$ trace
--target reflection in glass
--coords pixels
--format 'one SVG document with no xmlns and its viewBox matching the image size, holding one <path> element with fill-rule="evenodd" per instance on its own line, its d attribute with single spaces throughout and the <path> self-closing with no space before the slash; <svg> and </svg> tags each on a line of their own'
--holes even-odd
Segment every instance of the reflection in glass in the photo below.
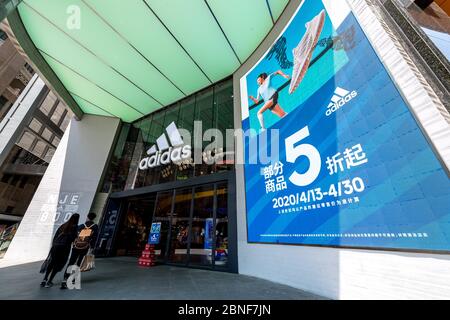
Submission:
<svg viewBox="0 0 450 320">
<path fill-rule="evenodd" d="M 201 121 L 203 133 L 210 128 L 217 128 L 221 131 L 224 138 L 226 137 L 226 128 L 233 128 L 233 89 L 232 80 L 228 79 L 167 107 L 130 124 L 124 124 L 122 130 L 126 139 L 125 143 L 121 142 L 115 152 L 113 160 L 110 164 L 104 182 L 104 189 L 113 192 L 138 188 L 162 183 L 188 179 L 193 176 L 200 176 L 231 169 L 235 161 L 222 161 L 215 165 L 200 164 L 195 166 L 190 162 L 177 165 L 171 165 L 154 168 L 139 172 L 138 167 L 139 163 L 146 155 L 146 151 L 153 146 L 161 135 L 166 134 L 165 130 L 168 124 L 174 121 L 178 128 L 187 129 L 193 136 L 194 121 Z M 234 150 L 217 150 L 218 153 L 227 152 L 233 153 Z M 203 143 L 201 153 L 204 147 L 211 143 L 207 141 Z M 106 181 L 114 178 L 114 182 Z M 208 154 L 204 156 L 213 156 Z"/>
<path fill-rule="evenodd" d="M 122 219 L 117 237 L 116 246 L 117 250 L 116 252 L 118 256 L 124 255 L 138 257 L 142 252 L 148 240 L 153 211 L 154 211 L 155 195 L 151 196 L 147 196 L 143 199 L 131 200 L 128 202 L 127 209 Z"/>
<path fill-rule="evenodd" d="M 214 185 L 207 185 L 209 186 L 196 187 L 195 190 L 193 214 L 191 236 L 190 261 L 190 265 L 197 265 L 210 266 L 212 262 L 213 232 L 214 221 L 213 220 L 214 198 Z"/>
<path fill-rule="evenodd" d="M 214 126 L 221 131 L 224 136 L 224 144 L 226 141 L 226 129 L 234 129 L 233 120 L 233 87 L 231 82 L 223 82 L 215 86 L 214 103 Z M 215 169 L 216 172 L 231 170 L 234 164 L 234 148 L 228 149 L 226 144 L 221 148 L 219 148 L 215 154 L 216 158 Z"/>
<path fill-rule="evenodd" d="M 133 179 L 132 177 L 133 183 L 133 189 L 145 186 L 146 171 L 140 170 L 139 168 L 139 164 L 142 158 L 144 158 L 146 154 L 147 146 L 146 141 L 148 133 L 149 127 L 149 120 L 145 119 L 135 124 L 135 126 L 138 131 L 138 138 L 134 152 L 133 156 L 132 165 L 132 169 L 135 173 Z"/>
<path fill-rule="evenodd" d="M 192 188 L 186 188 L 188 189 L 177 190 L 175 198 L 174 209 L 171 218 L 170 248 L 168 255 L 168 261 L 174 263 L 181 263 L 185 264 L 187 261 L 188 248 L 189 226 L 192 197 Z"/>
<path fill-rule="evenodd" d="M 206 90 L 197 96 L 196 105 L 196 112 L 195 121 L 201 121 L 203 133 L 209 129 L 213 128 L 214 110 L 214 99 L 213 90 Z M 195 164 L 195 176 L 201 176 L 209 174 L 214 173 L 214 165 L 209 165 L 203 162 L 202 164 Z M 212 141 L 203 141 L 202 150 L 204 159 L 208 159 L 206 158 L 212 155 L 207 152 L 204 152 L 206 146 L 208 146 Z"/>
<path fill-rule="evenodd" d="M 147 148 L 146 151 L 153 146 L 157 144 L 156 140 L 164 133 L 164 124 L 165 110 L 157 113 L 153 114 L 151 121 L 151 127 L 149 131 L 149 135 L 148 135 L 146 144 Z M 146 170 L 146 177 L 145 184 L 146 186 L 159 183 L 159 180 L 161 168 L 155 167 L 157 168 L 151 168 Z"/>
<path fill-rule="evenodd" d="M 180 104 L 178 103 L 166 109 L 163 127 L 163 131 L 161 131 L 161 135 L 164 134 L 168 138 L 167 134 L 166 129 L 172 122 L 177 122 L 179 114 L 179 108 Z M 177 166 L 172 163 L 165 165 L 160 167 L 160 174 L 158 183 L 162 183 L 167 182 L 174 181 L 176 176 Z M 163 149 L 159 151 L 164 151 Z M 170 141 L 169 144 L 170 146 Z"/>
<path fill-rule="evenodd" d="M 162 192 L 158 193 L 156 202 L 153 222 L 161 222 L 161 228 L 160 239 L 159 244 L 155 245 L 155 254 L 157 261 L 161 262 L 165 262 L 166 253 L 167 247 L 167 242 L 169 233 L 170 223 L 170 214 L 172 207 L 173 191 L 166 192 Z"/>
<path fill-rule="evenodd" d="M 186 130 L 192 133 L 194 128 L 195 110 L 195 96 L 187 99 L 181 102 L 180 107 L 179 119 L 177 125 L 178 127 Z M 194 171 L 194 167 L 192 161 L 187 161 L 178 165 L 177 172 L 177 180 L 185 180 L 193 176 Z M 192 141 L 190 142 L 183 136 L 185 143 L 191 143 L 192 146 Z"/>
<path fill-rule="evenodd" d="M 227 183 L 217 185 L 217 194 L 216 229 L 215 233 L 216 235 L 215 264 L 216 268 L 226 268 L 228 261 L 228 205 L 227 207 L 228 200 L 228 196 Z"/>
</svg>

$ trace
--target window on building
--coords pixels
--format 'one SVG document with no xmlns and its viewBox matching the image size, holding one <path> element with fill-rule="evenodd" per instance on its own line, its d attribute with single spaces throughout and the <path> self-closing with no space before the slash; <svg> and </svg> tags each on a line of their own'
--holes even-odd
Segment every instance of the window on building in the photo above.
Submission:
<svg viewBox="0 0 450 320">
<path fill-rule="evenodd" d="M 42 127 L 42 123 L 38 120 L 34 118 L 30 121 L 29 128 L 33 130 L 34 132 L 39 133 Z"/>
<path fill-rule="evenodd" d="M 18 95 L 25 89 L 26 85 L 23 81 L 25 80 L 18 78 L 13 79 L 11 83 L 10 82 L 10 87 L 14 90 L 17 95 Z"/>
<path fill-rule="evenodd" d="M 35 72 L 31 65 L 30 65 L 27 63 L 25 63 L 25 67 L 28 71 L 29 72 L 31 73 L 29 74 L 34 74 Z"/>
<path fill-rule="evenodd" d="M 8 39 L 8 37 L 6 33 L 5 31 L 4 33 L 4 31 L 0 29 L 0 45 Z"/>
<path fill-rule="evenodd" d="M 3 106 L 7 104 L 9 100 L 2 95 L 0 95 L 0 110 L 1 110 Z"/>
<path fill-rule="evenodd" d="M 34 154 L 37 156 L 42 158 L 46 150 L 47 144 L 41 140 L 39 140 L 35 145 L 35 146 L 32 152 Z"/>
<path fill-rule="evenodd" d="M 57 100 L 57 97 L 50 91 L 39 108 L 41 112 L 48 116 L 52 112 L 54 107 Z"/>
<path fill-rule="evenodd" d="M 45 162 L 50 163 L 51 160 L 55 152 L 55 149 L 53 148 L 49 148 L 46 153 L 44 157 L 44 161 L 47 161 Z"/>
<path fill-rule="evenodd" d="M 57 147 L 58 146 L 60 142 L 60 138 L 56 136 L 55 136 L 52 142 L 53 145 Z"/>
<path fill-rule="evenodd" d="M 57 107 L 53 113 L 51 117 L 51 121 L 57 125 L 59 125 L 61 120 L 64 115 L 65 117 L 65 106 L 60 102 Z"/>
<path fill-rule="evenodd" d="M 184 100 L 180 103 L 180 107 L 179 118 L 177 125 L 181 128 L 187 130 L 192 133 L 194 128 L 195 111 L 195 107 L 196 97 L 194 96 Z M 185 180 L 193 176 L 194 170 L 194 165 L 190 162 L 186 162 L 179 165 L 177 169 L 177 180 Z"/>
<path fill-rule="evenodd" d="M 51 131 L 47 128 L 45 128 L 42 133 L 42 137 L 48 141 L 50 142 L 52 138 L 53 135 L 52 131 Z"/>
<path fill-rule="evenodd" d="M 33 134 L 27 131 L 25 131 L 22 136 L 18 143 L 19 146 L 26 150 L 31 150 L 33 144 L 36 138 Z"/>
<path fill-rule="evenodd" d="M 60 127 L 61 130 L 65 131 L 67 128 L 73 115 L 71 113 L 67 112 L 65 115 L 64 119 L 61 124 Z"/>
</svg>

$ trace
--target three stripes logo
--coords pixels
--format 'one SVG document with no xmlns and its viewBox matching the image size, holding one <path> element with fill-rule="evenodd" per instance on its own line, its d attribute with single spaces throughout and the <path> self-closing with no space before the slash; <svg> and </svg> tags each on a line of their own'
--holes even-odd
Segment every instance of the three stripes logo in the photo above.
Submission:
<svg viewBox="0 0 450 320">
<path fill-rule="evenodd" d="M 167 136 L 164 132 L 156 141 L 156 145 L 153 145 L 147 152 L 148 157 L 141 160 L 139 166 L 139 170 L 144 170 L 162 165 L 166 165 L 172 162 L 174 163 L 178 163 L 191 158 L 192 153 L 191 146 L 185 144 L 175 123 L 173 122 L 167 126 L 166 130 Z"/>
<path fill-rule="evenodd" d="M 353 91 L 351 92 L 339 87 L 338 86 L 335 90 L 330 103 L 327 107 L 326 114 L 326 116 L 329 116 L 348 103 L 358 95 L 358 91 Z"/>
</svg>

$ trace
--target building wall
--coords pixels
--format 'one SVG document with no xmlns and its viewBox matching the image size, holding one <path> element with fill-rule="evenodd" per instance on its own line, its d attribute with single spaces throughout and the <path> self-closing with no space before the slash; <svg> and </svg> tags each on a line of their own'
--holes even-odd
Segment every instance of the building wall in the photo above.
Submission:
<svg viewBox="0 0 450 320">
<path fill-rule="evenodd" d="M 450 1 L 448 0 L 436 0 L 435 2 L 449 15 L 450 15 Z"/>
<path fill-rule="evenodd" d="M 12 166 L 6 165 L 4 167 L 0 166 L 0 214 L 11 215 L 20 219 L 25 212 L 41 180 L 42 176 L 33 174 L 27 175 L 7 170 Z M 6 161 L 7 164 L 12 163 L 15 156 L 23 150 L 19 147 L 15 146 Z M 0 217 L 0 225 L 2 221 Z M 43 166 L 44 171 L 46 167 Z"/>
<path fill-rule="evenodd" d="M 450 299 L 450 256 L 441 254 L 393 252 L 376 250 L 363 250 L 305 246 L 256 244 L 247 242 L 244 174 L 242 165 L 236 165 L 239 273 L 258 277 L 292 286 L 334 299 Z M 435 123 L 425 129 L 448 166 L 448 144 L 441 138 L 448 137 L 448 125 L 443 114 L 445 110 L 440 104 L 440 110 L 428 100 L 426 105 L 425 99 L 430 92 L 428 87 L 427 92 L 422 91 L 422 104 L 410 101 L 412 107 L 422 105 L 422 111 L 415 110 L 417 117 L 425 123 Z M 234 97 L 240 97 L 239 80 L 259 59 L 268 49 L 291 17 L 300 1 L 291 1 L 273 30 L 253 55 L 234 76 Z M 381 43 L 391 51 L 391 56 L 379 52 L 384 63 L 389 66 L 395 62 L 398 67 L 396 72 L 403 72 L 403 79 L 412 83 L 420 80 L 408 68 L 402 69 L 401 64 L 408 65 L 400 56 L 381 27 L 375 23 L 371 26 L 372 42 L 377 46 Z M 235 128 L 241 128 L 240 100 L 235 99 Z M 425 89 L 417 82 L 418 87 L 408 87 L 407 96 Z M 349 2 L 363 8 L 365 1 L 350 0 Z M 242 147 L 238 141 L 237 152 L 242 152 Z M 338 0 L 332 0 L 333 5 L 339 5 Z M 438 99 L 433 96 L 432 100 L 437 103 Z M 398 85 L 402 88 L 403 84 L 399 81 Z M 425 111 L 428 115 L 418 114 Z M 420 78 L 422 84 L 427 82 Z"/>
<path fill-rule="evenodd" d="M 0 225 L 5 226 L 19 222 L 26 211 L 46 169 L 73 114 L 57 96 L 49 89 L 27 61 L 27 57 L 13 35 L 7 22 L 3 20 L 0 24 L 1 35 L 0 40 Z M 0 256 L 8 249 L 3 243 Z"/>
<path fill-rule="evenodd" d="M 48 254 L 53 235 L 57 228 L 73 213 L 80 213 L 81 221 L 85 220 L 92 206 L 106 164 L 120 123 L 120 119 L 106 117 L 85 115 L 82 121 L 73 120 L 66 131 L 34 196 L 28 208 L 17 232 L 5 256 L 3 264 L 14 263 L 23 263 L 44 260 Z"/>
<path fill-rule="evenodd" d="M 8 112 L 6 117 L 0 123 L 0 214 L 14 215 L 15 218 L 23 216 L 57 146 L 72 115 L 70 110 L 52 94 L 39 76 L 35 75 Z"/>
<path fill-rule="evenodd" d="M 7 38 L 6 40 L 0 42 L 0 95 L 2 99 L 6 99 L 7 103 L 0 105 L 0 120 L 5 116 L 8 111 L 10 106 L 14 103 L 28 83 L 34 72 L 27 64 L 23 56 L 18 52 L 11 39 Z"/>
<path fill-rule="evenodd" d="M 25 61 L 16 49 L 10 39 L 8 39 L 0 45 L 0 93 L 3 93 L 5 89 L 9 86 L 13 79 L 15 79 L 20 70 L 24 65 Z"/>
</svg>

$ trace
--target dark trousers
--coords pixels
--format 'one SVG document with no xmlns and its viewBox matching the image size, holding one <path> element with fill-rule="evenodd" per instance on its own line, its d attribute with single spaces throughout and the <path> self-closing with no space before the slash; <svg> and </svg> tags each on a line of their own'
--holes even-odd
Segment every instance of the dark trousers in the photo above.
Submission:
<svg viewBox="0 0 450 320">
<path fill-rule="evenodd" d="M 89 248 L 85 249 L 80 249 L 72 248 L 72 252 L 69 260 L 68 267 L 76 264 L 79 268 L 80 267 L 84 257 L 85 257 L 89 250 Z M 70 275 L 70 274 L 67 273 L 67 268 L 64 275 L 64 280 L 67 280 Z"/>
<path fill-rule="evenodd" d="M 47 281 L 52 282 L 54 278 L 58 272 L 58 269 L 55 268 L 55 263 L 52 261 L 51 260 L 49 264 L 47 267 L 44 279 L 43 280 L 43 281 Z"/>
</svg>

